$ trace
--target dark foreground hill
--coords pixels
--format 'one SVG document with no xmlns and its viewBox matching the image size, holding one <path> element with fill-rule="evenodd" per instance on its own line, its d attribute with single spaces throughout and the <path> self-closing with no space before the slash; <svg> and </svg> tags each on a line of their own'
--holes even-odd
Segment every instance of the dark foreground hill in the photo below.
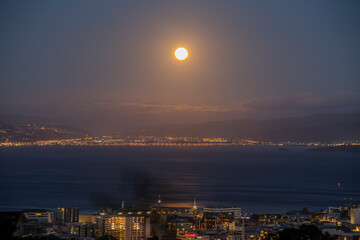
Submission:
<svg viewBox="0 0 360 240">
<path fill-rule="evenodd" d="M 360 139 L 360 113 L 354 114 L 321 114 L 304 117 L 297 117 L 283 118 L 268 120 L 251 120 L 247 119 L 226 121 L 214 121 L 194 124 L 163 125 L 159 126 L 142 128 L 130 130 L 120 133 L 126 135 L 145 135 L 182 137 L 180 136 L 201 137 L 215 137 L 238 138 L 248 138 L 256 140 L 281 141 L 307 142 L 320 141 L 328 142 Z"/>
</svg>

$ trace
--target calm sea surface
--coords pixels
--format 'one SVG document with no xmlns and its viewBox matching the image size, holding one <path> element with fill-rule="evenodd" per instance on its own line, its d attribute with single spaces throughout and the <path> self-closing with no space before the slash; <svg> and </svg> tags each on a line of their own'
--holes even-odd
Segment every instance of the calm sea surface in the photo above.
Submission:
<svg viewBox="0 0 360 240">
<path fill-rule="evenodd" d="M 159 193 L 164 204 L 171 206 L 191 206 L 195 196 L 199 206 L 232 205 L 242 207 L 245 212 L 279 212 L 306 207 L 310 209 L 324 209 L 329 206 L 336 206 L 346 203 L 360 203 L 360 153 L 338 153 L 306 152 L 306 148 L 298 147 L 287 148 L 291 151 L 278 151 L 279 147 L 243 147 L 239 146 L 217 147 L 173 146 L 175 147 L 41 147 L 19 148 L 0 148 L 0 211 L 8 211 L 26 208 L 46 208 L 53 209 L 61 206 L 78 207 L 84 212 L 98 210 L 105 206 L 114 207 L 120 206 L 122 200 L 126 203 L 155 203 Z"/>
</svg>

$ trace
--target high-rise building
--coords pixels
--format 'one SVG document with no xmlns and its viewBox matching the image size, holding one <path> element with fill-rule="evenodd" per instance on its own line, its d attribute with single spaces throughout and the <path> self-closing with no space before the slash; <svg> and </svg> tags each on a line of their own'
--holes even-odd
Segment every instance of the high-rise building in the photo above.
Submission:
<svg viewBox="0 0 360 240">
<path fill-rule="evenodd" d="M 351 209 L 350 212 L 351 210 L 350 216 L 351 224 L 358 225 L 360 225 L 360 207 L 356 208 L 351 208 Z"/>
<path fill-rule="evenodd" d="M 58 208 L 58 215 L 59 225 L 63 225 L 67 223 L 79 222 L 79 209 L 77 208 Z"/>
<path fill-rule="evenodd" d="M 150 237 L 150 219 L 148 215 L 142 212 L 126 212 L 121 212 L 115 213 L 102 213 L 97 219 L 98 227 L 102 235 L 109 235 L 114 237 L 120 240 L 139 240 L 146 239 Z"/>
</svg>

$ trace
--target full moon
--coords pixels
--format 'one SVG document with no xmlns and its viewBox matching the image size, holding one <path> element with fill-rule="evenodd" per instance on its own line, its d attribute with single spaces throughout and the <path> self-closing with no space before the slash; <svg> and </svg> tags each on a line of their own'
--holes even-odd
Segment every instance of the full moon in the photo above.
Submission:
<svg viewBox="0 0 360 240">
<path fill-rule="evenodd" d="M 175 57 L 179 60 L 185 60 L 188 56 L 188 51 L 184 48 L 180 47 L 182 48 L 177 48 L 175 51 Z"/>
</svg>

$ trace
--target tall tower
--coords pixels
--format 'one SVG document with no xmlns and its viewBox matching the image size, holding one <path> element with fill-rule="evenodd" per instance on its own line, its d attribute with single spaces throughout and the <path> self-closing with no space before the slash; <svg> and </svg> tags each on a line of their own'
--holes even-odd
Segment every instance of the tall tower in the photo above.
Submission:
<svg viewBox="0 0 360 240">
<path fill-rule="evenodd" d="M 193 208 L 192 208 L 194 211 L 197 210 L 196 200 L 195 196 L 194 199 Z"/>
<path fill-rule="evenodd" d="M 161 204 L 161 196 L 159 193 L 158 198 L 158 212 L 160 210 Z"/>
</svg>

